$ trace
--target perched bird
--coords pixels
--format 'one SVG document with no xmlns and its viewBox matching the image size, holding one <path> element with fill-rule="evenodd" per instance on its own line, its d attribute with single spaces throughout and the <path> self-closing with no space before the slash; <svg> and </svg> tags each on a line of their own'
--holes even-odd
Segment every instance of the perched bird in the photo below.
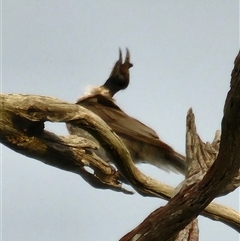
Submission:
<svg viewBox="0 0 240 241">
<path fill-rule="evenodd" d="M 80 105 L 93 112 L 103 119 L 122 140 L 128 149 L 135 164 L 136 163 L 148 163 L 167 171 L 179 172 L 185 175 L 186 169 L 186 165 L 185 158 L 176 152 L 167 144 L 160 140 L 156 132 L 136 119 L 128 115 L 115 104 L 113 97 L 118 91 L 126 89 L 129 84 L 129 69 L 133 66 L 130 60 L 130 54 L 128 48 L 127 51 L 124 63 L 122 63 L 122 53 L 119 49 L 119 59 L 115 64 L 108 79 L 106 81 L 102 86 L 93 88 L 90 93 L 79 99 L 76 104 Z M 67 126 L 70 134 L 82 135 L 95 141 L 98 141 L 95 138 L 85 131 L 69 123 Z M 101 147 L 97 154 L 102 158 L 111 161 L 111 156 Z"/>
</svg>

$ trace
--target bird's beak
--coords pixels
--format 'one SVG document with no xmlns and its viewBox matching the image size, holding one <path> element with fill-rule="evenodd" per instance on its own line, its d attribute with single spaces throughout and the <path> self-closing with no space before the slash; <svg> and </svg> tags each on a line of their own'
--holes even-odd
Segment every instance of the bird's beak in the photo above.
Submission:
<svg viewBox="0 0 240 241">
<path fill-rule="evenodd" d="M 128 48 L 126 48 L 126 54 L 125 61 L 123 65 L 127 66 L 128 68 L 128 69 L 132 67 L 133 67 L 133 65 L 130 61 L 130 53 Z"/>
<path fill-rule="evenodd" d="M 129 67 L 130 69 L 133 65 L 130 61 L 130 53 L 128 48 L 126 48 L 126 55 L 124 63 L 122 63 L 122 52 L 120 48 L 119 49 L 119 58 L 117 62 L 115 64 L 111 72 L 109 77 L 111 77 L 115 75 L 122 75 L 124 76 L 129 74 Z"/>
</svg>

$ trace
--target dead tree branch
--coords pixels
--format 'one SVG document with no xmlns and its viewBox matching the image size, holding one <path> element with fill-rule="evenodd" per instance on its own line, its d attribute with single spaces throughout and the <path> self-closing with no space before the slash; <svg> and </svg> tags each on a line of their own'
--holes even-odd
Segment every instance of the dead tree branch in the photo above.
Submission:
<svg viewBox="0 0 240 241">
<path fill-rule="evenodd" d="M 75 136 L 61 137 L 44 130 L 44 121 L 61 122 L 76 121 L 76 124 L 82 124 L 83 127 L 90 123 L 88 128 L 95 132 L 99 131 L 104 136 L 113 136 L 108 138 L 108 144 L 116 147 L 123 151 L 122 157 L 116 158 L 116 164 L 136 190 L 141 194 L 145 196 L 150 196 L 161 197 L 168 200 L 173 196 L 174 188 L 150 178 L 141 173 L 135 166 L 126 153 L 127 159 L 123 154 L 128 152 L 119 142 L 115 143 L 115 136 L 102 120 L 98 118 L 92 113 L 79 106 L 60 101 L 54 98 L 49 97 L 26 95 L 0 95 L 1 103 L 0 128 L 0 141 L 13 150 L 25 155 L 41 161 L 46 164 L 68 171 L 78 174 L 93 187 L 104 189 L 108 188 L 116 191 L 129 192 L 121 188 L 120 175 L 113 166 L 93 154 L 93 150 L 98 147 L 96 144 L 86 139 Z M 238 213 L 233 210 L 214 203 L 211 203 L 205 210 L 202 215 L 225 223 L 239 231 L 240 229 L 240 217 Z M 86 166 L 91 167 L 96 174 L 92 174 L 85 169 Z M 224 208 L 228 212 L 222 212 L 220 208 Z"/>
<path fill-rule="evenodd" d="M 128 151 L 122 142 L 112 130 L 97 116 L 91 112 L 77 105 L 64 102 L 49 97 L 21 95 L 5 95 L 0 95 L 1 103 L 0 128 L 0 142 L 14 150 L 22 154 L 39 160 L 49 165 L 79 174 L 93 187 L 104 189 L 106 188 L 127 193 L 132 193 L 122 188 L 121 180 L 125 181 L 143 196 L 151 196 L 169 199 L 173 194 L 173 188 L 147 177 L 139 171 L 133 163 Z M 240 104 L 240 58 L 238 54 L 232 74 L 231 87 L 227 97 L 222 124 L 222 133 L 219 154 L 218 149 L 219 143 L 217 139 L 209 147 L 209 143 L 202 143 L 196 132 L 195 123 L 189 120 L 194 118 L 193 113 L 189 111 L 187 123 L 195 124 L 187 130 L 194 132 L 187 138 L 187 160 L 189 160 L 189 172 L 186 180 L 183 184 L 181 189 L 164 208 L 160 208 L 148 216 L 144 222 L 121 240 L 157 240 L 173 240 L 182 229 L 202 212 L 204 216 L 219 220 L 240 231 L 240 214 L 231 210 L 230 217 L 225 215 L 230 213 L 229 209 L 220 210 L 218 205 L 213 203 L 206 207 L 216 196 L 228 193 L 238 187 L 240 183 L 239 171 L 240 165 L 240 151 L 238 147 L 240 143 L 240 114 L 239 110 Z M 101 144 L 111 152 L 114 157 L 114 163 L 118 171 L 110 164 L 96 156 L 93 151 L 99 146 L 86 139 L 74 136 L 61 137 L 44 130 L 44 121 L 59 122 L 68 122 L 90 131 Z M 94 175 L 86 170 L 86 165 L 94 170 Z M 197 227 L 193 221 L 192 227 Z M 212 157 L 208 157 L 206 150 Z M 202 172 L 196 171 L 200 168 Z M 216 161 L 211 165 L 217 156 Z M 209 167 L 209 171 L 205 174 Z"/>
<path fill-rule="evenodd" d="M 152 240 L 174 240 L 182 229 L 198 216 L 209 203 L 218 195 L 222 193 L 239 173 L 240 163 L 240 110 L 240 52 L 235 61 L 235 65 L 232 73 L 231 86 L 226 99 L 224 111 L 224 116 L 222 122 L 222 133 L 219 152 L 217 158 L 208 171 L 202 178 L 198 172 L 194 177 L 194 166 L 192 171 L 190 170 L 186 180 L 181 190 L 170 200 L 166 206 L 158 209 L 152 213 L 137 227 L 121 239 L 122 241 L 131 240 L 147 241 Z M 195 126 L 193 122 L 194 118 L 193 114 L 190 109 L 187 119 L 187 126 L 191 127 L 187 132 L 186 141 L 187 139 L 187 157 L 188 162 L 192 161 L 199 164 L 201 163 L 201 150 L 198 137 Z M 194 135 L 187 135 L 192 132 Z"/>
</svg>

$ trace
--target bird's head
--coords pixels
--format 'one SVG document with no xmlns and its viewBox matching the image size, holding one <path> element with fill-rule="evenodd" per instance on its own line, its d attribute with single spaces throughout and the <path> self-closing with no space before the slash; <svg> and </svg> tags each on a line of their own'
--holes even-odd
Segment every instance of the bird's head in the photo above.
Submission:
<svg viewBox="0 0 240 241">
<path fill-rule="evenodd" d="M 112 98 L 119 90 L 122 90 L 128 87 L 129 83 L 129 70 L 133 65 L 130 61 L 130 53 L 127 47 L 126 49 L 126 55 L 124 63 L 122 63 L 122 53 L 120 48 L 119 51 L 119 58 L 117 62 L 115 64 L 111 72 L 109 77 L 105 83 L 102 87 L 108 90 L 109 93 Z"/>
</svg>

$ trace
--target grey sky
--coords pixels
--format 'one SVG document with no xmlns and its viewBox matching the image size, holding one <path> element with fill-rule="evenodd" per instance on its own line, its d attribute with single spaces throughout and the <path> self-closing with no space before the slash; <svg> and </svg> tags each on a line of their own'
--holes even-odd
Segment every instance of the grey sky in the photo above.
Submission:
<svg viewBox="0 0 240 241">
<path fill-rule="evenodd" d="M 156 130 L 160 137 L 178 151 L 184 154 L 185 146 L 185 119 L 188 108 L 192 107 L 195 114 L 198 131 L 204 141 L 211 141 L 216 130 L 220 128 L 224 102 L 228 89 L 233 62 L 239 50 L 239 4 L 237 0 L 229 1 L 162 1 L 84 1 L 74 0 L 70 1 L 56 0 L 41 1 L 7 0 L 2 3 L 3 23 L 3 35 L 2 92 L 7 93 L 25 93 L 52 96 L 72 102 L 82 95 L 87 85 L 100 85 L 108 76 L 114 63 L 118 57 L 118 48 L 129 48 L 134 66 L 131 70 L 131 82 L 128 89 L 116 95 L 117 104 L 128 113 Z M 147 215 L 165 202 L 154 198 L 145 198 L 138 195 L 129 196 L 109 191 L 95 190 L 75 174 L 65 172 L 20 155 L 3 146 L 1 162 L 2 176 L 2 236 L 4 241 L 27 240 L 41 241 L 46 240 L 54 241 L 71 240 L 117 240 L 141 222 Z M 200 217 L 200 241 L 218 240 L 238 240 L 240 235 L 225 225 Z M 170 174 L 142 164 L 140 168 L 143 172 L 175 186 L 183 179 L 180 175 Z M 239 210 L 239 190 L 216 201 Z M 60 124 L 48 124 L 47 129 L 60 134 L 67 134 L 65 126 Z"/>
</svg>

